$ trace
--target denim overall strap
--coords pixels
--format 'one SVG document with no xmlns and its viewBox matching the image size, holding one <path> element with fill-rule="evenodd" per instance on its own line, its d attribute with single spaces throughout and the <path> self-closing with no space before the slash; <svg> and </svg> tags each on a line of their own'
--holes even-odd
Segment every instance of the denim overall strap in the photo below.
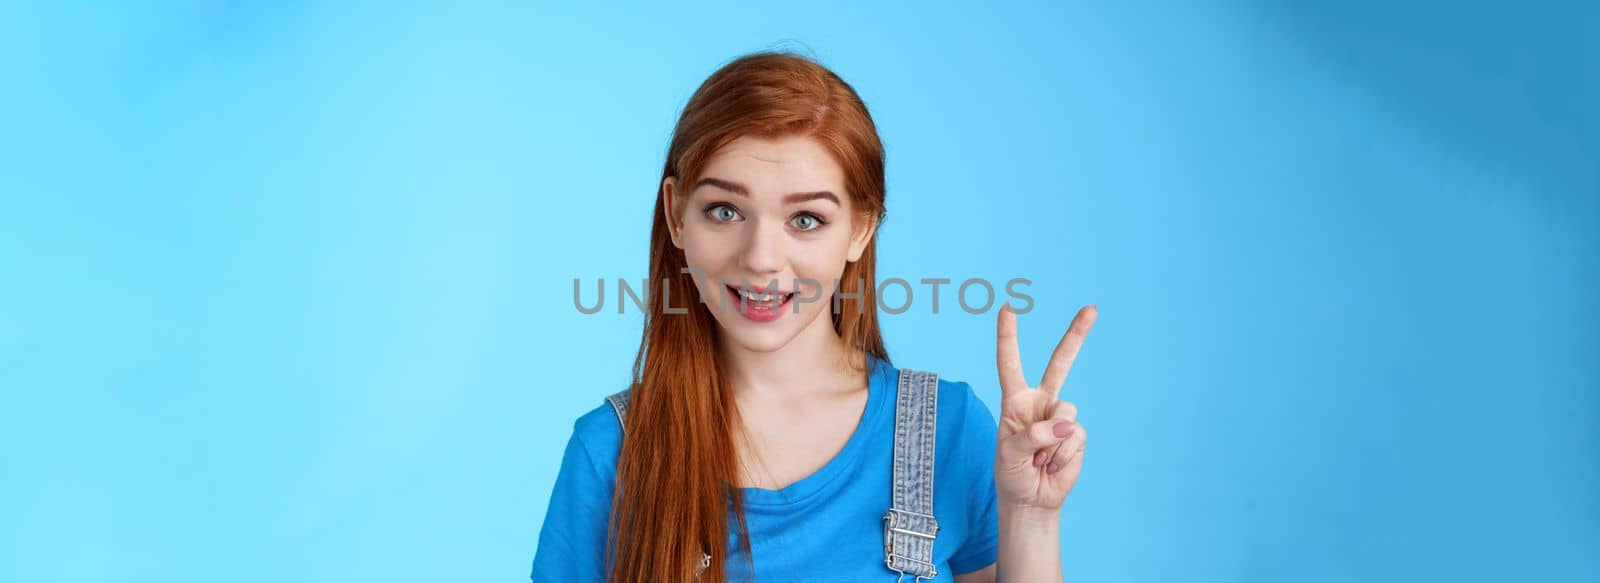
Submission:
<svg viewBox="0 0 1600 583">
<path fill-rule="evenodd" d="M 619 423 L 626 432 L 626 425 L 625 421 L 628 408 L 630 390 L 623 390 L 606 397 L 606 401 L 612 406 L 615 412 Z M 711 559 L 710 555 L 703 552 L 701 554 L 701 559 L 696 568 L 695 574 L 698 575 L 709 566 Z"/>
<path fill-rule="evenodd" d="M 936 426 L 937 374 L 901 368 L 899 378 L 896 405 L 892 481 L 893 491 L 891 508 L 884 516 L 884 543 L 885 561 L 888 568 L 900 574 L 896 581 L 911 573 L 917 580 L 935 578 L 938 573 L 933 560 L 933 546 L 939 527 L 933 513 L 934 462 Z"/>
</svg>

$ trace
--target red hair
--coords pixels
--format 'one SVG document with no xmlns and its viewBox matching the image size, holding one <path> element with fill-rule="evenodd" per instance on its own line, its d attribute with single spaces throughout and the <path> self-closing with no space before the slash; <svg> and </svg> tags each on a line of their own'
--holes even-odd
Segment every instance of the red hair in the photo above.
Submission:
<svg viewBox="0 0 1600 583">
<path fill-rule="evenodd" d="M 610 581 L 631 583 L 692 580 L 703 549 L 713 560 L 699 580 L 725 583 L 730 507 L 737 518 L 740 549 L 749 557 L 750 547 L 736 475 L 738 464 L 734 442 L 738 413 L 718 356 L 720 333 L 686 267 L 685 253 L 670 242 L 667 213 L 658 185 L 650 243 L 649 278 L 651 300 L 633 372 L 633 388 L 619 460 L 610 526 Z M 799 135 L 817 139 L 841 167 L 858 221 L 885 217 L 884 151 L 869 112 L 853 88 L 831 71 L 812 60 L 795 54 L 763 52 L 743 56 L 726 64 L 706 79 L 687 103 L 674 130 L 661 180 L 675 176 L 679 185 L 693 184 L 711 155 L 742 135 L 769 138 Z M 842 301 L 832 315 L 834 330 L 854 348 L 888 361 L 876 318 L 875 235 L 858 260 L 845 265 L 837 294 L 860 294 Z M 689 306 L 688 313 L 665 313 L 668 297 L 676 307 Z"/>
</svg>

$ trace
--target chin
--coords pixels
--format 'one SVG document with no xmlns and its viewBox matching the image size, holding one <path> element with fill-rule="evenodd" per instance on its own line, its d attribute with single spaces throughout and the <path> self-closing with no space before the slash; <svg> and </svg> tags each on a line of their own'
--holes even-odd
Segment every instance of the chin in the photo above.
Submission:
<svg viewBox="0 0 1600 583">
<path fill-rule="evenodd" d="M 779 336 L 768 334 L 741 334 L 730 331 L 724 328 L 724 338 L 728 341 L 746 351 L 757 353 L 771 353 L 779 351 L 793 339 L 793 335 Z"/>
<path fill-rule="evenodd" d="M 733 310 L 714 316 L 723 335 L 724 340 L 751 352 L 764 353 L 776 352 L 789 344 L 818 317 L 819 312 L 802 310 L 799 314 L 788 312 L 778 321 L 763 323 L 749 321 Z"/>
<path fill-rule="evenodd" d="M 774 352 L 788 345 L 798 334 L 801 328 L 780 327 L 741 321 L 742 316 L 732 313 L 728 313 L 717 319 L 719 328 L 725 340 L 741 348 L 754 352 Z"/>
</svg>

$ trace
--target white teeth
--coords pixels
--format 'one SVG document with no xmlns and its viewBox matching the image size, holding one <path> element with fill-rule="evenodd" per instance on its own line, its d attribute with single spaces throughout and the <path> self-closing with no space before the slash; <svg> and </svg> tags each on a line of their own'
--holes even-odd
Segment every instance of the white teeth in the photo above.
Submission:
<svg viewBox="0 0 1600 583">
<path fill-rule="evenodd" d="M 737 291 L 743 298 L 753 301 L 762 302 L 771 301 L 781 296 L 778 294 L 768 294 L 754 293 L 741 289 Z"/>
</svg>

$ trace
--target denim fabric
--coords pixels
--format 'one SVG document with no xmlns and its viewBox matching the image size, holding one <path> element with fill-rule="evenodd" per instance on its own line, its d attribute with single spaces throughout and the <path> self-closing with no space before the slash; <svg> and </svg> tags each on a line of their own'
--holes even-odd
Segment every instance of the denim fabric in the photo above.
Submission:
<svg viewBox="0 0 1600 583">
<path fill-rule="evenodd" d="M 932 579 L 938 575 L 933 560 L 934 541 L 939 529 L 933 510 L 934 462 L 938 382 L 936 374 L 902 368 L 899 377 L 899 387 L 895 419 L 892 506 L 884 516 L 885 565 L 902 576 L 910 573 L 917 579 Z"/>
</svg>

